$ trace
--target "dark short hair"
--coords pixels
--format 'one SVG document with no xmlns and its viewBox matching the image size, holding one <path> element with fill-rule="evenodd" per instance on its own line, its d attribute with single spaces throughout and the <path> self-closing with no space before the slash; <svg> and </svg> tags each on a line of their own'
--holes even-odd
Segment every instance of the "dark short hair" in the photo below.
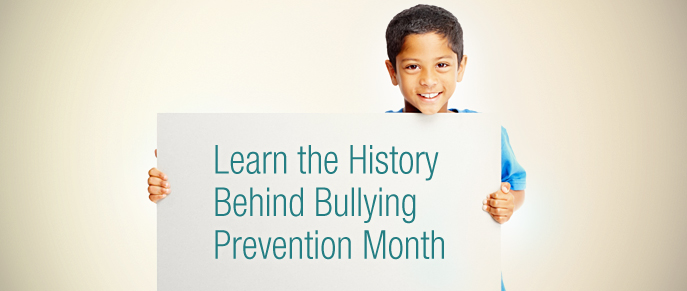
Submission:
<svg viewBox="0 0 687 291">
<path fill-rule="evenodd" d="M 455 16 L 448 11 L 440 7 L 429 5 L 420 4 L 405 10 L 397 14 L 389 23 L 386 31 L 387 53 L 389 59 L 396 69 L 396 56 L 401 52 L 406 36 L 414 34 L 436 33 L 446 38 L 453 52 L 457 54 L 459 63 L 463 55 L 463 33 L 460 24 Z"/>
</svg>

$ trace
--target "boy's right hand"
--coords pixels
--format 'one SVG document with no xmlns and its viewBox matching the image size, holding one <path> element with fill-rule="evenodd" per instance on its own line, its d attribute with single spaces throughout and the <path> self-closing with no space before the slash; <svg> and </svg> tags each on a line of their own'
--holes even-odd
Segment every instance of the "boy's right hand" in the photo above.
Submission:
<svg viewBox="0 0 687 291">
<path fill-rule="evenodd" d="M 149 198 L 152 202 L 156 203 L 160 200 L 166 197 L 170 192 L 170 185 L 167 179 L 168 179 L 167 175 L 163 173 L 154 167 L 149 170 L 148 187 Z M 155 155 L 157 158 L 157 150 L 155 150 Z"/>
</svg>

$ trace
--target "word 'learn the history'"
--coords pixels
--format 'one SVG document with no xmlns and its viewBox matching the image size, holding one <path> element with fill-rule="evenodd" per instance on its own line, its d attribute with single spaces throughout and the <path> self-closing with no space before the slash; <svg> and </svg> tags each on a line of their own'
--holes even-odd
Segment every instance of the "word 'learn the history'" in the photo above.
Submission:
<svg viewBox="0 0 687 291">
<path fill-rule="evenodd" d="M 355 147 L 351 144 L 347 160 L 350 174 L 358 173 L 367 174 L 417 174 L 424 173 L 428 176 L 424 180 L 429 181 L 433 178 L 439 154 L 438 152 L 431 153 L 424 151 L 411 152 L 407 151 L 397 151 L 395 145 L 385 151 L 375 151 L 373 145 L 363 145 Z M 246 154 L 240 151 L 235 151 L 229 155 L 228 162 L 224 161 L 220 168 L 219 145 L 215 145 L 215 174 L 287 174 L 287 154 L 282 151 L 274 152 L 270 151 L 259 153 L 252 150 Z M 322 173 L 335 174 L 339 168 L 339 154 L 333 151 L 324 153 L 312 149 L 312 145 L 308 145 L 306 150 L 302 145 L 297 152 L 299 164 L 299 173 L 304 174 Z"/>
</svg>

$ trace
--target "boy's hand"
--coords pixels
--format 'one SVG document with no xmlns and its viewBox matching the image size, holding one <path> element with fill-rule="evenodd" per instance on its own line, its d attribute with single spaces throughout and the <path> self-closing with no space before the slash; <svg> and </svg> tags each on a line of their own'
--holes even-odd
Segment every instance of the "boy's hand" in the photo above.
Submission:
<svg viewBox="0 0 687 291">
<path fill-rule="evenodd" d="M 502 182 L 500 190 L 488 195 L 487 199 L 483 200 L 483 210 L 489 213 L 495 221 L 501 224 L 509 220 L 513 213 L 515 208 L 514 197 L 510 189 L 511 185 L 507 182 Z"/>
<path fill-rule="evenodd" d="M 149 174 L 148 183 L 148 188 L 149 198 L 152 202 L 156 203 L 160 200 L 166 197 L 171 191 L 169 182 L 167 180 L 168 176 L 163 173 L 154 167 L 147 173 Z M 157 158 L 157 150 L 155 150 L 155 155 Z"/>
</svg>

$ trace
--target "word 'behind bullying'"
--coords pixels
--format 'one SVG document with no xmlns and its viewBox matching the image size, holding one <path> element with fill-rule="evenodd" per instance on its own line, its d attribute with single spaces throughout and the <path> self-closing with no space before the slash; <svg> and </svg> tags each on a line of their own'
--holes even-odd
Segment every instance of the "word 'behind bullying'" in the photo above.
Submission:
<svg viewBox="0 0 687 291">
<path fill-rule="evenodd" d="M 412 223 L 415 219 L 416 196 L 412 194 L 399 195 L 391 193 L 383 196 L 381 186 L 378 194 L 363 193 L 362 187 L 351 187 L 350 195 L 346 194 L 333 194 L 329 188 L 316 186 L 315 193 L 315 216 L 328 216 L 333 213 L 338 217 L 362 217 L 365 223 L 369 223 L 374 215 L 383 216 L 400 216 L 401 212 L 404 216 L 402 220 L 406 223 Z M 215 187 L 215 216 L 235 215 L 236 217 L 253 216 L 282 217 L 291 216 L 296 217 L 305 215 L 303 203 L 305 197 L 303 187 L 300 187 L 300 192 L 289 196 L 281 193 L 274 193 L 270 195 L 270 190 L 268 186 L 266 194 L 260 194 L 251 187 L 246 195 L 240 193 L 232 195 L 229 189 L 222 187 Z"/>
</svg>

